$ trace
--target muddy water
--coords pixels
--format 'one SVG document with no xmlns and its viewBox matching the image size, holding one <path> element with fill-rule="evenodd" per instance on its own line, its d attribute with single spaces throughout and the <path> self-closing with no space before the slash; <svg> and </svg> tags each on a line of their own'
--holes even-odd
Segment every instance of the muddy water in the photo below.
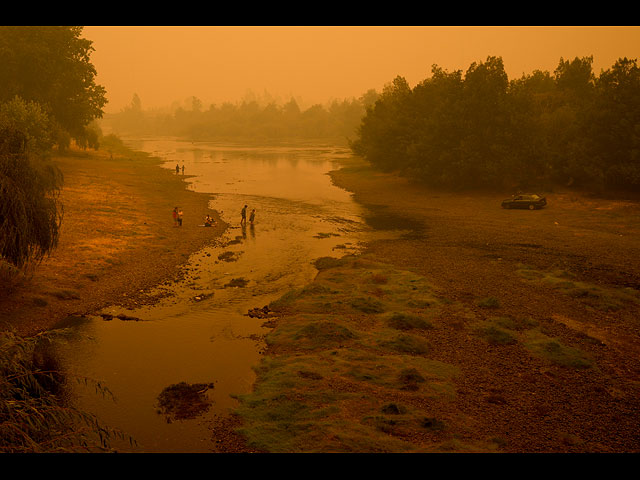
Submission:
<svg viewBox="0 0 640 480">
<path fill-rule="evenodd" d="M 189 189 L 212 194 L 211 205 L 230 226 L 215 244 L 192 255 L 184 267 L 184 279 L 160 285 L 147 294 L 166 294 L 158 302 L 134 310 L 110 307 L 99 316 L 80 319 L 74 327 L 77 339 L 59 348 L 64 365 L 70 373 L 100 381 L 115 397 L 96 395 L 95 385 L 71 382 L 73 400 L 76 405 L 97 415 L 104 424 L 124 431 L 136 440 L 138 446 L 133 448 L 126 443 L 113 442 L 121 451 L 162 452 L 208 452 L 216 440 L 213 419 L 228 413 L 236 404 L 235 395 L 249 392 L 255 378 L 252 367 L 258 364 L 264 344 L 261 337 L 268 332 L 263 320 L 247 316 L 249 309 L 266 305 L 291 289 L 300 287 L 312 280 L 316 273 L 311 261 L 322 256 L 337 256 L 358 251 L 359 243 L 374 235 L 363 219 L 366 213 L 346 192 L 332 185 L 327 172 L 337 167 L 339 158 L 350 155 L 347 150 L 328 146 L 297 146 L 266 148 L 187 142 L 165 139 L 128 140 L 129 145 L 164 159 L 164 166 L 169 169 L 184 165 Z M 187 418 L 179 418 L 159 405 L 158 396 L 168 387 L 182 382 L 213 386 L 204 392 L 209 407 Z M 254 226 L 240 227 L 240 208 L 244 205 L 257 210 Z M 184 222 L 203 222 L 185 213 Z"/>
</svg>

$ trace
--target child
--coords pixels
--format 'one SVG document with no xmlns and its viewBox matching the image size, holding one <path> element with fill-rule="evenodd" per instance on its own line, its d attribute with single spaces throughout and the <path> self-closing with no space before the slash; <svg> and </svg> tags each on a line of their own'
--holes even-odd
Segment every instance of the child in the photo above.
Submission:
<svg viewBox="0 0 640 480">
<path fill-rule="evenodd" d="M 255 210 L 254 208 L 251 212 L 249 220 L 251 224 L 253 224 L 255 217 Z"/>
</svg>

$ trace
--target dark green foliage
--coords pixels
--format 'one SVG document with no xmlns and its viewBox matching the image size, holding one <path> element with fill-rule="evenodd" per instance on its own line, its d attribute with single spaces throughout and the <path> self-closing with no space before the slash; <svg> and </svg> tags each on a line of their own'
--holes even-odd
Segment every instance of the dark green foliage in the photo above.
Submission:
<svg viewBox="0 0 640 480">
<path fill-rule="evenodd" d="M 493 326 L 488 327 L 480 330 L 481 335 L 490 343 L 496 345 L 501 345 L 514 344 L 517 340 L 508 332 L 500 328 Z"/>
<path fill-rule="evenodd" d="M 301 328 L 294 338 L 297 340 L 306 340 L 315 345 L 332 345 L 336 343 L 341 343 L 357 337 L 354 333 L 345 327 L 330 321 L 322 321 L 310 323 Z"/>
<path fill-rule="evenodd" d="M 398 379 L 402 389 L 407 390 L 414 391 L 419 389 L 419 384 L 426 382 L 426 379 L 419 373 L 417 369 L 413 368 L 408 368 L 401 371 Z"/>
<path fill-rule="evenodd" d="M 66 380 L 48 351 L 48 347 L 53 340 L 65 334 L 64 329 L 27 338 L 20 337 L 10 332 L 0 333 L 0 453 L 92 452 L 110 450 L 110 439 L 115 438 L 125 439 L 125 435 L 118 431 L 102 426 L 94 416 L 64 404 L 63 395 Z M 97 392 L 108 394 L 108 390 L 98 383 L 94 383 Z"/>
<path fill-rule="evenodd" d="M 0 28 L 0 144 L 0 260 L 21 269 L 33 262 L 38 262 L 56 247 L 62 216 L 62 207 L 58 201 L 62 180 L 61 172 L 47 159 L 51 149 L 56 142 L 61 149 L 67 146 L 73 137 L 81 147 L 97 147 L 99 134 L 93 120 L 102 116 L 102 108 L 106 102 L 104 88 L 94 83 L 96 72 L 89 60 L 92 49 L 90 41 L 80 38 L 82 27 L 41 26 L 37 27 L 5 26 Z"/>
<path fill-rule="evenodd" d="M 488 297 L 478 301 L 477 304 L 479 307 L 488 308 L 499 308 L 500 305 L 499 300 L 494 297 Z"/>
<path fill-rule="evenodd" d="M 57 244 L 62 214 L 62 207 L 59 203 L 58 196 L 62 181 L 62 176 L 58 169 L 45 159 L 37 159 L 20 149 L 13 150 L 20 141 L 16 143 L 6 142 L 0 146 L 0 258 L 19 268 L 32 261 L 38 261 L 53 250 Z M 12 137 L 18 139 L 23 136 L 21 132 L 4 130 L 5 138 Z"/>
<path fill-rule="evenodd" d="M 391 340 L 381 342 L 380 345 L 383 347 L 388 348 L 396 352 L 417 355 L 426 354 L 429 350 L 429 346 L 427 342 L 418 337 L 410 335 L 399 335 Z"/>
<path fill-rule="evenodd" d="M 91 133 L 86 131 L 86 127 L 93 119 L 102 117 L 102 107 L 107 103 L 105 89 L 95 83 L 96 70 L 90 62 L 90 55 L 93 50 L 92 42 L 80 37 L 83 27 L 75 26 L 2 26 L 0 30 L 0 83 L 0 103 L 8 101 L 16 96 L 38 103 L 57 126 L 58 133 L 87 141 L 91 141 Z"/>
<path fill-rule="evenodd" d="M 621 59 L 610 69 L 596 77 L 592 72 L 592 57 L 560 62 L 553 74 L 539 71 L 512 81 L 507 79 L 501 57 L 488 57 L 485 62 L 473 63 L 464 74 L 460 70 L 449 73 L 434 65 L 431 76 L 411 89 L 403 78 L 397 77 L 367 111 L 360 125 L 357 138 L 351 142 L 352 152 L 365 158 L 379 169 L 398 172 L 434 186 L 450 188 L 507 188 L 546 189 L 560 183 L 585 188 L 639 189 L 640 185 L 639 131 L 640 127 L 640 73 L 635 60 Z"/>
<path fill-rule="evenodd" d="M 433 328 L 433 326 L 423 318 L 416 315 L 401 313 L 395 313 L 389 318 L 387 322 L 389 326 L 395 329 L 400 330 L 414 330 L 412 329 L 423 330 Z"/>
</svg>

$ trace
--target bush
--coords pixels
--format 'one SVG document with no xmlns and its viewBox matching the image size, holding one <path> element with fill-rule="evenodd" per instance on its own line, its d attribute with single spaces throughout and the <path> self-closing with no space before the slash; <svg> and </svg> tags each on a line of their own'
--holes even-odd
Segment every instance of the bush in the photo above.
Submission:
<svg viewBox="0 0 640 480">
<path fill-rule="evenodd" d="M 115 430 L 102 427 L 94 416 L 63 404 L 61 399 L 65 380 L 47 349 L 54 337 L 66 334 L 63 329 L 54 333 L 50 332 L 27 338 L 20 337 L 10 332 L 0 333 L 0 452 L 9 453 L 36 453 L 59 452 L 110 451 L 109 441 L 112 437 L 126 438 L 123 434 Z M 109 391 L 97 383 L 96 387 L 104 393 Z"/>
<path fill-rule="evenodd" d="M 51 146 L 51 130 L 46 116 L 35 103 L 27 103 L 17 98 L 0 106 L 0 256 L 16 267 L 21 268 L 31 261 L 38 261 L 53 250 L 57 244 L 62 215 L 62 207 L 58 200 L 59 191 L 62 185 L 62 175 L 58 168 L 50 162 L 46 155 Z"/>
</svg>

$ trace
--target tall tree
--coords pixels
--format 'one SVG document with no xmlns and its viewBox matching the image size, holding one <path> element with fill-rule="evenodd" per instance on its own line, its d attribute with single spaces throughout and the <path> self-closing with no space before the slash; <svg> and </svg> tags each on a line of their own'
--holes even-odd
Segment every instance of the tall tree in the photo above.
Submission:
<svg viewBox="0 0 640 480">
<path fill-rule="evenodd" d="M 596 96 L 593 108 L 590 113 L 586 134 L 590 147 L 590 156 L 603 176 L 606 185 L 611 187 L 640 190 L 640 70 L 636 60 L 624 58 L 618 60 L 611 68 L 601 73 L 596 83 Z"/>
<path fill-rule="evenodd" d="M 0 32 L 0 102 L 10 101 L 14 96 L 38 103 L 59 128 L 74 138 L 85 135 L 85 128 L 92 120 L 103 117 L 102 109 L 107 102 L 105 88 L 95 83 L 96 70 L 89 60 L 93 49 L 91 41 L 81 38 L 83 27 L 77 26 L 2 26 Z"/>
</svg>

